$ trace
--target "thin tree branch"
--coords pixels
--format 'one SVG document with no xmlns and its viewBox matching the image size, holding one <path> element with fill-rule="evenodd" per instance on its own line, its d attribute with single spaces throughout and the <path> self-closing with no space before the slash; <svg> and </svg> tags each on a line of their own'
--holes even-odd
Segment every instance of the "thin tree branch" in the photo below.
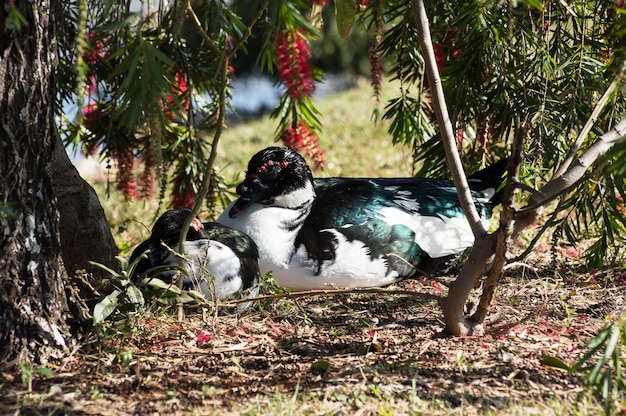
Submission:
<svg viewBox="0 0 626 416">
<path fill-rule="evenodd" d="M 187 11 L 194 24 L 195 27 L 198 33 L 212 50 L 216 53 L 221 53 L 221 52 L 217 43 L 209 37 L 203 28 L 201 23 L 194 10 L 192 5 L 188 1 L 187 7 Z"/>
<path fill-rule="evenodd" d="M 176 36 L 180 36 L 184 22 L 186 13 L 191 7 L 190 0 L 175 0 L 173 10 L 173 15 L 171 29 L 171 33 Z"/>
<path fill-rule="evenodd" d="M 619 140 L 626 136 L 626 117 L 604 134 L 586 151 L 561 175 L 552 179 L 537 193 L 531 196 L 530 200 L 528 205 L 518 211 L 518 215 L 522 215 L 538 209 L 565 193 L 575 186 L 585 174 L 589 168 L 597 159 L 603 155 Z"/>
<path fill-rule="evenodd" d="M 217 306 L 230 306 L 242 303 L 264 300 L 271 300 L 288 298 L 290 299 L 313 296 L 336 296 L 348 294 L 382 294 L 401 295 L 430 300 L 441 300 L 443 296 L 435 295 L 430 293 L 413 291 L 370 288 L 350 288 L 348 289 L 326 289 L 303 291 L 288 291 L 281 293 L 264 295 L 243 299 L 236 299 L 220 302 L 216 302 Z"/>
<path fill-rule="evenodd" d="M 615 90 L 619 84 L 617 77 L 610 85 L 597 103 L 589 118 L 578 136 L 576 141 L 569 150 L 567 155 L 563 162 L 554 175 L 554 177 L 560 177 L 571 164 L 575 156 L 580 149 L 585 138 L 586 137 L 596 121 L 600 113 L 603 109 L 608 101 L 611 95 Z"/>
<path fill-rule="evenodd" d="M 226 96 L 228 84 L 228 71 L 229 61 L 225 51 L 222 56 L 220 69 L 220 88 L 218 100 L 218 118 L 216 124 L 216 129 L 212 143 L 209 157 L 206 165 L 206 169 L 203 176 L 203 180 L 199 191 L 196 197 L 192 211 L 186 219 L 181 232 L 179 242 L 179 252 L 184 255 L 184 246 L 189 227 L 194 218 L 197 216 L 209 190 L 212 173 L 212 168 L 217 155 L 217 149 L 220 138 L 224 129 L 224 122 L 226 110 Z"/>
<path fill-rule="evenodd" d="M 230 47 L 225 43 L 222 48 L 218 75 L 220 88 L 218 99 L 218 118 L 216 122 L 216 129 L 211 146 L 210 154 L 206 164 L 202 183 L 190 214 L 186 219 L 180 234 L 179 243 L 179 252 L 184 255 L 184 246 L 190 225 L 193 220 L 198 214 L 202 205 L 206 198 L 210 185 L 214 163 L 217 155 L 218 144 L 224 129 L 224 123 L 226 112 L 226 101 L 228 85 L 228 71 L 230 59 L 243 44 L 245 40 L 251 33 L 251 27 L 257 23 L 267 6 L 267 2 L 265 2 L 256 15 L 240 42 Z M 188 3 L 188 11 L 194 20 L 198 31 L 204 38 L 208 38 L 201 25 L 190 3 Z M 211 39 L 206 39 L 212 46 L 217 47 Z M 182 288 L 182 278 L 178 285 Z"/>
<path fill-rule="evenodd" d="M 429 27 L 429 23 L 423 0 L 412 0 L 413 13 L 415 22 L 420 35 L 420 47 L 424 61 L 424 65 L 431 93 L 433 106 L 438 122 L 447 160 L 458 195 L 460 204 L 468 220 L 475 238 L 487 233 L 474 204 L 459 154 L 456 148 L 453 129 L 446 104 L 445 97 L 437 67 Z"/>
<path fill-rule="evenodd" d="M 471 317 L 471 321 L 481 326 L 486 317 L 496 289 L 502 276 L 504 268 L 507 263 L 507 258 L 508 246 L 514 231 L 514 220 L 515 216 L 514 199 L 516 188 L 515 184 L 519 181 L 519 168 L 522 162 L 523 143 L 527 132 L 527 119 L 520 123 L 517 119 L 517 126 L 511 150 L 511 156 L 507 162 L 508 180 L 503 191 L 502 210 L 500 217 L 500 225 L 497 231 L 497 241 L 494 256 L 489 273 L 483 287 L 483 289 L 477 309 Z"/>
</svg>

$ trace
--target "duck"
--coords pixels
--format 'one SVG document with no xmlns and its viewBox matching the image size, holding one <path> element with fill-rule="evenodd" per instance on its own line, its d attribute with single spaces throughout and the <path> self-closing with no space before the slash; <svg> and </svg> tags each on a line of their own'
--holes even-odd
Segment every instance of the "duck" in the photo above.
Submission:
<svg viewBox="0 0 626 416">
<path fill-rule="evenodd" d="M 180 264 L 185 271 L 183 278 L 183 288 L 201 292 L 206 300 L 246 299 L 258 296 L 260 276 L 257 245 L 249 236 L 240 231 L 215 222 L 201 222 L 197 216 L 191 221 L 184 247 L 185 251 L 184 259 L 181 264 L 178 251 L 180 232 L 192 209 L 186 207 L 179 207 L 165 212 L 159 217 L 153 226 L 150 237 L 135 247 L 130 257 L 129 263 L 137 262 L 130 279 L 136 281 L 142 277 L 154 277 L 171 284 Z M 252 306 L 254 302 L 243 302 L 236 307 L 236 311 L 244 311 Z M 147 256 L 141 255 L 147 252 Z"/>
<path fill-rule="evenodd" d="M 380 287 L 420 274 L 433 275 L 444 270 L 474 242 L 474 236 L 458 200 L 458 195 L 452 181 L 426 178 L 348 178 L 344 177 L 314 178 L 306 161 L 294 148 L 273 146 L 259 151 L 249 161 L 244 179 L 236 188 L 238 198 L 228 205 L 216 221 L 221 224 L 244 232 L 258 244 L 260 273 L 270 273 L 281 287 L 295 290 Z M 486 229 L 493 210 L 501 196 L 506 159 L 468 177 L 474 203 Z"/>
</svg>

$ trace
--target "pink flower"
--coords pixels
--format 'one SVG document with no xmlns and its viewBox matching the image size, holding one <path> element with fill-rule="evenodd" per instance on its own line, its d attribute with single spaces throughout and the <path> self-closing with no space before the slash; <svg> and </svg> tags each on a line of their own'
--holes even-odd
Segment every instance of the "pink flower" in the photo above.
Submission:
<svg viewBox="0 0 626 416">
<path fill-rule="evenodd" d="M 192 208 L 195 201 L 196 196 L 195 192 L 191 183 L 187 178 L 182 175 L 179 175 L 175 177 L 173 185 L 172 198 L 173 208 L 183 207 L 187 207 Z"/>
<path fill-rule="evenodd" d="M 111 154 L 112 158 L 117 161 L 118 167 L 117 178 L 118 180 L 116 189 L 122 193 L 125 201 L 131 201 L 137 199 L 137 184 L 135 180 L 133 171 L 134 163 L 134 156 L 131 149 L 125 149 L 121 151 L 112 151 Z"/>
<path fill-rule="evenodd" d="M 197 333 L 196 338 L 198 343 L 200 344 L 204 344 L 216 338 L 215 337 L 214 335 L 203 331 L 201 331 Z"/>
</svg>

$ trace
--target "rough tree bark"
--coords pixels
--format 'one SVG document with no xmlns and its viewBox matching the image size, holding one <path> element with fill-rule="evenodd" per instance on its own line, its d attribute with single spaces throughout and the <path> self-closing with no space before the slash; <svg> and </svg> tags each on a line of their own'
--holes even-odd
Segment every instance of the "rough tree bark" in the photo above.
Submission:
<svg viewBox="0 0 626 416">
<path fill-rule="evenodd" d="M 66 189 L 73 172 L 61 156 L 64 151 L 59 141 L 54 118 L 56 51 L 56 26 L 61 10 L 59 2 L 15 2 L 15 7 L 27 22 L 19 27 L 11 27 L 0 36 L 0 198 L 0 272 L 0 365 L 7 366 L 23 361 L 42 363 L 68 350 L 73 339 L 72 332 L 85 322 L 84 306 L 69 284 L 63 262 L 55 190 L 64 206 L 86 199 L 78 217 L 92 214 L 99 217 L 92 200 L 88 200 L 84 188 Z M 90 248 L 80 242 L 69 246 L 85 247 L 75 252 L 67 250 L 66 257 L 72 271 L 86 264 L 85 255 Z M 81 222 L 73 219 L 75 213 L 64 211 L 65 231 L 73 229 L 80 235 Z M 109 230 L 103 231 L 101 225 L 105 220 L 103 212 L 97 226 L 89 225 L 97 234 L 89 236 L 92 241 L 103 235 L 105 240 L 113 241 Z M 6 4 L 0 11 L 0 22 L 5 22 L 12 5 Z M 110 253 L 93 258 L 109 263 Z M 72 234 L 66 234 L 65 240 L 72 239 Z"/>
</svg>

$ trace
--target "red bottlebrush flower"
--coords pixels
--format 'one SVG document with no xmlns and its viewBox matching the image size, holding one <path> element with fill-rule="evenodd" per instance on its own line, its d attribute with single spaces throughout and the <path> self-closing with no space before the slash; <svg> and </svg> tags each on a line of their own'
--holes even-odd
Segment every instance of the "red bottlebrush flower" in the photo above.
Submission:
<svg viewBox="0 0 626 416">
<path fill-rule="evenodd" d="M 85 127 L 94 133 L 95 128 L 95 124 L 102 116 L 102 111 L 98 105 L 93 102 L 91 102 L 82 108 L 84 123 Z"/>
<path fill-rule="evenodd" d="M 626 214 L 626 204 L 624 204 L 624 201 L 622 196 L 621 195 L 617 195 L 617 200 L 619 201 L 616 209 L 622 213 Z"/>
<path fill-rule="evenodd" d="M 445 68 L 445 54 L 443 46 L 439 44 L 435 44 L 433 47 L 437 68 L 438 68 L 440 72 Z"/>
<path fill-rule="evenodd" d="M 83 52 L 82 57 L 85 63 L 91 66 L 96 65 L 98 58 L 104 56 L 104 51 L 105 43 L 101 40 L 96 38 L 96 34 L 90 32 L 87 36 L 87 46 Z"/>
<path fill-rule="evenodd" d="M 186 113 L 189 109 L 190 105 L 189 94 L 188 92 L 189 88 L 187 82 L 183 73 L 180 71 L 175 74 L 174 83 L 172 86 L 172 91 L 178 99 Z M 176 107 L 174 99 L 171 95 L 167 95 L 166 102 L 161 104 L 163 108 L 164 114 L 167 121 L 173 121 L 175 117 L 170 109 Z"/>
<path fill-rule="evenodd" d="M 208 333 L 204 331 L 201 331 L 196 334 L 196 339 L 199 344 L 204 344 L 214 339 L 216 337 L 212 334 Z"/>
<path fill-rule="evenodd" d="M 322 7 L 326 7 L 330 2 L 330 0 L 311 0 L 311 4 L 314 5 L 320 6 Z"/>
<path fill-rule="evenodd" d="M 137 198 L 137 185 L 135 180 L 133 171 L 134 163 L 134 156 L 131 149 L 123 149 L 125 150 L 112 152 L 111 156 L 116 161 L 118 166 L 117 179 L 117 184 L 116 189 L 122 193 L 123 197 L 126 202 L 134 200 Z"/>
<path fill-rule="evenodd" d="M 313 161 L 316 167 L 324 170 L 325 164 L 323 152 L 319 146 L 319 138 L 312 132 L 301 122 L 296 127 L 291 126 L 284 131 L 281 136 L 281 140 L 285 145 L 293 148 L 299 152 L 306 152 Z"/>
<path fill-rule="evenodd" d="M 196 194 L 190 181 L 183 174 L 179 174 L 174 178 L 172 196 L 172 200 L 173 208 L 184 207 L 192 208 L 196 198 Z"/>
<path fill-rule="evenodd" d="M 87 43 L 81 57 L 84 62 L 89 68 L 85 83 L 85 89 L 88 97 L 92 96 L 96 91 L 97 83 L 95 73 L 95 68 L 98 62 L 98 58 L 104 57 L 106 52 L 106 41 L 96 38 L 96 34 L 90 33 L 87 36 Z"/>
<path fill-rule="evenodd" d="M 277 65 L 279 78 L 287 90 L 288 95 L 294 100 L 298 100 L 312 95 L 315 89 L 315 84 L 313 79 L 312 70 L 309 60 L 311 56 L 308 43 L 302 31 L 282 31 L 277 34 L 275 41 L 275 49 L 277 60 Z"/>
</svg>

